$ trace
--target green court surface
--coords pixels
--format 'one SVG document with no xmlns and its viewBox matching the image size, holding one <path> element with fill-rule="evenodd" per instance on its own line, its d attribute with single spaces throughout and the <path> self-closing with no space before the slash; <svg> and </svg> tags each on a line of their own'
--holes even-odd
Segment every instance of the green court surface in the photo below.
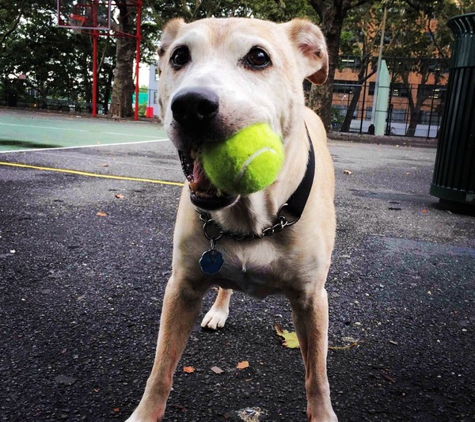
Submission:
<svg viewBox="0 0 475 422">
<path fill-rule="evenodd" d="M 52 148 L 67 148 L 145 142 L 154 142 L 167 140 L 167 135 L 160 125 L 149 122 L 117 121 L 99 118 L 53 115 L 43 113 L 16 111 L 0 109 L 0 152 L 8 152 Z"/>
</svg>

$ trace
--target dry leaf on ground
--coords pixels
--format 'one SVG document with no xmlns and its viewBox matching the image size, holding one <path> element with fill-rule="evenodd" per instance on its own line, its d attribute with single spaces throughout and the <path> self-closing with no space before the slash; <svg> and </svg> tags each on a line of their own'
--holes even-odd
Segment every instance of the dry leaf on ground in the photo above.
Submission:
<svg viewBox="0 0 475 422">
<path fill-rule="evenodd" d="M 298 335 L 294 332 L 289 332 L 288 330 L 284 330 L 277 324 L 276 323 L 274 327 L 278 336 L 280 336 L 283 340 L 283 345 L 288 348 L 294 349 L 295 348 L 300 348 L 299 344 L 297 336 Z"/>
<path fill-rule="evenodd" d="M 224 371 L 220 368 L 216 366 L 215 366 L 211 368 L 211 372 L 212 371 L 216 374 L 222 374 Z"/>
<path fill-rule="evenodd" d="M 354 347 L 358 347 L 359 345 L 359 340 L 355 340 L 354 342 L 345 346 L 329 346 L 328 349 L 331 350 L 346 350 Z"/>
<path fill-rule="evenodd" d="M 243 362 L 239 362 L 237 366 L 237 369 L 241 369 L 240 370 L 248 368 L 250 366 L 248 361 L 241 361 Z"/>
</svg>

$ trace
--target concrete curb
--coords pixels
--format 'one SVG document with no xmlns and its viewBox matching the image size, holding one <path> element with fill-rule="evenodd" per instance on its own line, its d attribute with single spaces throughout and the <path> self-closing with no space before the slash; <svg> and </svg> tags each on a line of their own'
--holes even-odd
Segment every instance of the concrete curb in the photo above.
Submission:
<svg viewBox="0 0 475 422">
<path fill-rule="evenodd" d="M 414 147 L 437 148 L 438 140 L 435 138 L 403 137 L 397 136 L 378 136 L 366 134 L 347 133 L 337 132 L 328 132 L 328 138 L 332 140 L 352 142 L 360 143 L 389 145 L 400 146 Z"/>
</svg>

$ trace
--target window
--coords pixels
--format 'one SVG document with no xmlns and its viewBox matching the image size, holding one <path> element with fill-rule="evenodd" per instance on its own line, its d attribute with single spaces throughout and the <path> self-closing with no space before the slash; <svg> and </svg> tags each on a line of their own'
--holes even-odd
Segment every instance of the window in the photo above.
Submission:
<svg viewBox="0 0 475 422">
<path fill-rule="evenodd" d="M 352 94 L 354 91 L 355 87 L 360 86 L 356 81 L 335 80 L 334 83 L 333 92 L 335 93 L 348 94 Z"/>
</svg>

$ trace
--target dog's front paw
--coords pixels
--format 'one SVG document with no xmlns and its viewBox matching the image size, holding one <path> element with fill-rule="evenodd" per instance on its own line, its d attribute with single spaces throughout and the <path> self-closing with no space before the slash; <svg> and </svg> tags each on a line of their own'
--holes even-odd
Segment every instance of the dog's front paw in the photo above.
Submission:
<svg viewBox="0 0 475 422">
<path fill-rule="evenodd" d="M 312 413 L 308 409 L 307 414 L 307 418 L 308 422 L 338 422 L 338 418 L 331 407 L 328 409 L 321 408 L 318 412 Z"/>
<path fill-rule="evenodd" d="M 229 314 L 229 308 L 223 308 L 213 305 L 211 308 L 202 320 L 201 327 L 215 330 L 224 326 Z"/>
<path fill-rule="evenodd" d="M 147 412 L 146 409 L 144 410 L 140 408 L 140 405 L 133 413 L 125 422 L 158 422 L 162 421 L 164 413 L 164 409 L 159 411 L 151 412 Z"/>
<path fill-rule="evenodd" d="M 151 418 L 150 417 L 144 418 L 139 416 L 134 414 L 133 414 L 124 422 L 159 422 L 163 419 L 159 419 Z"/>
</svg>

